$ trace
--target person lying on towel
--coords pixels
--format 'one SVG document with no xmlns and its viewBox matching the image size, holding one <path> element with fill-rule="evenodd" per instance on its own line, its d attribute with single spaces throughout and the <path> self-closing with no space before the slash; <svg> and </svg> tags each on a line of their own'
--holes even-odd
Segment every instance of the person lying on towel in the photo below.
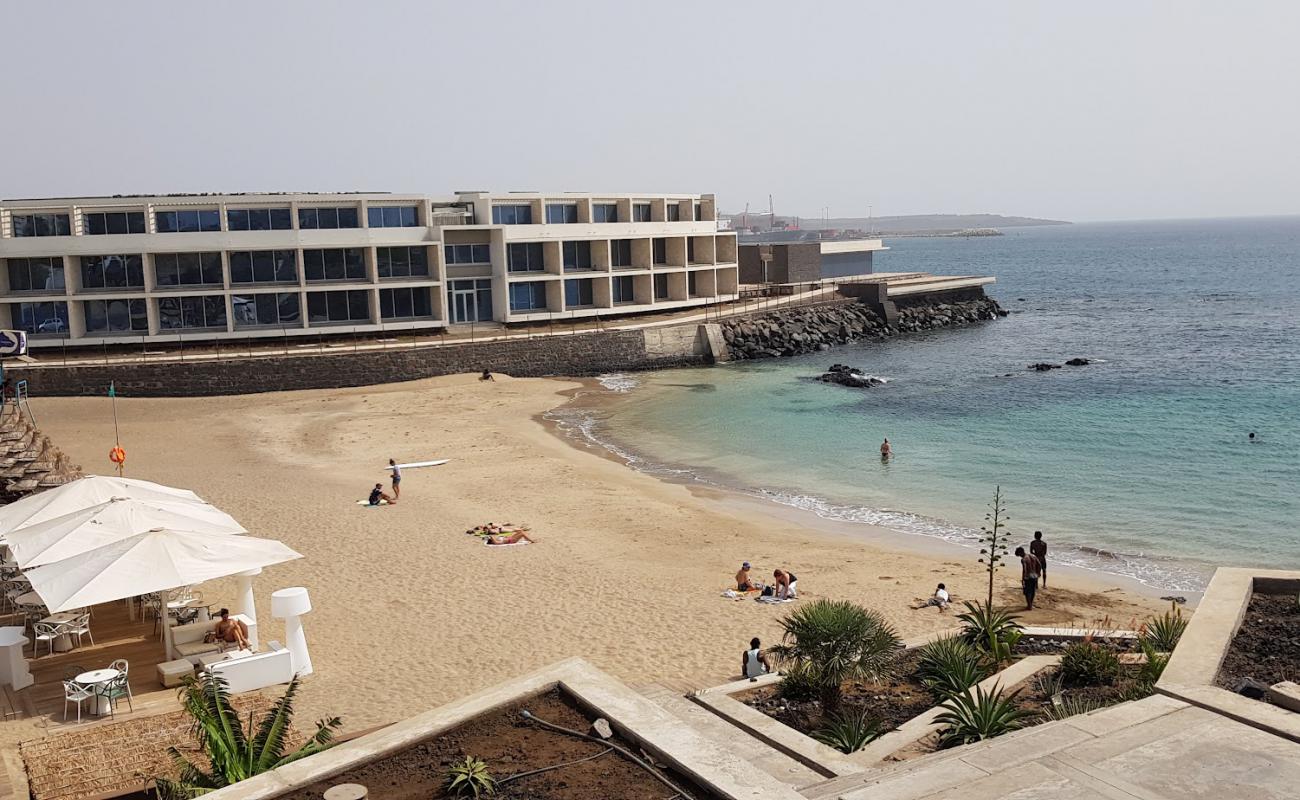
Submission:
<svg viewBox="0 0 1300 800">
<path fill-rule="evenodd" d="M 530 544 L 535 542 L 522 531 L 517 531 L 508 535 L 489 535 L 483 539 L 489 545 L 507 545 L 525 542 Z"/>
</svg>

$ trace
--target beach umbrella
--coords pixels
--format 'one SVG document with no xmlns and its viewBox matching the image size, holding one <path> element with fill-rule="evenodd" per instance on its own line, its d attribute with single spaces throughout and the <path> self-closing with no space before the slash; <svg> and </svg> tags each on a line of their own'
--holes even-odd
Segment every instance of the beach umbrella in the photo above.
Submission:
<svg viewBox="0 0 1300 800">
<path fill-rule="evenodd" d="M 59 561 L 28 569 L 24 573 L 51 612 L 75 609 L 149 593 L 165 591 L 303 557 L 279 541 L 244 536 L 165 529 L 145 532 Z"/>
<path fill-rule="evenodd" d="M 227 514 L 207 503 L 183 501 L 139 500 L 115 496 L 107 501 L 61 516 L 24 526 L 7 534 L 7 543 L 18 566 L 24 568 L 33 567 L 61 560 L 154 529 L 169 529 L 218 534 L 242 534 L 248 531 Z"/>
<path fill-rule="evenodd" d="M 25 526 L 48 520 L 104 502 L 117 496 L 141 500 L 158 500 L 203 503 L 202 499 L 192 491 L 169 487 L 147 481 L 108 476 L 87 476 L 48 490 L 30 495 L 0 508 L 0 537 Z"/>
</svg>

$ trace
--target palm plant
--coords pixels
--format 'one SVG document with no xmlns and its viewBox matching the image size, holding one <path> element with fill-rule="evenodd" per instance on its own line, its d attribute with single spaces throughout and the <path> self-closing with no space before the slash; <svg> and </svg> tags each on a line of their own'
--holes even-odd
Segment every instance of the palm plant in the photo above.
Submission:
<svg viewBox="0 0 1300 800">
<path fill-rule="evenodd" d="M 494 796 L 496 792 L 496 781 L 491 775 L 486 763 L 478 759 L 467 756 L 463 762 L 454 765 L 448 769 L 446 777 L 446 789 L 448 794 L 457 797 L 470 797 L 477 798 Z"/>
<path fill-rule="evenodd" d="M 783 667 L 798 672 L 802 680 L 815 687 L 824 711 L 832 712 L 838 708 L 842 697 L 842 683 L 852 679 L 876 680 L 888 674 L 897 653 L 901 648 L 901 641 L 893 627 L 879 614 L 850 602 L 821 599 L 802 607 L 782 620 L 783 640 L 772 651 Z"/>
<path fill-rule="evenodd" d="M 881 722 L 871 716 L 866 709 L 844 709 L 830 716 L 823 725 L 811 734 L 813 739 L 847 754 L 851 754 L 860 750 L 883 733 Z"/>
<path fill-rule="evenodd" d="M 918 650 L 916 674 L 920 681 L 942 701 L 954 695 L 965 691 L 989 675 L 982 652 L 958 635 L 935 639 Z"/>
<path fill-rule="evenodd" d="M 192 719 L 192 731 L 209 764 L 206 770 L 172 747 L 167 750 L 179 774 L 177 778 L 154 778 L 159 800 L 186 800 L 238 782 L 321 751 L 330 746 L 336 729 L 342 724 L 338 716 L 318 721 L 316 733 L 292 753 L 285 753 L 293 715 L 293 701 L 300 684 L 298 677 L 294 677 L 283 695 L 259 722 L 251 712 L 245 728 L 231 702 L 227 684 L 223 677 L 204 671 L 199 679 L 188 680 L 180 690 L 182 706 Z"/>
<path fill-rule="evenodd" d="M 948 747 L 971 743 L 995 737 L 1022 727 L 1029 713 L 1017 707 L 1015 701 L 1018 691 L 1006 696 L 1000 686 L 988 693 L 978 686 L 973 691 L 960 693 L 941 705 L 944 710 L 934 721 L 945 726 L 939 733 L 939 747 Z"/>
</svg>

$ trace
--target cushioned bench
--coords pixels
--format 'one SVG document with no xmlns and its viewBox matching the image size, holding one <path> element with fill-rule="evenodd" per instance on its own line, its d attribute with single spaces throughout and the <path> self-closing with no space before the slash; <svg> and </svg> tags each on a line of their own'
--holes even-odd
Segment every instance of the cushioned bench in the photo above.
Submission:
<svg viewBox="0 0 1300 800">
<path fill-rule="evenodd" d="M 173 687 L 181 685 L 186 677 L 192 676 L 194 671 L 194 665 L 184 658 L 176 660 L 159 663 L 156 668 L 158 679 L 163 687 Z"/>
</svg>

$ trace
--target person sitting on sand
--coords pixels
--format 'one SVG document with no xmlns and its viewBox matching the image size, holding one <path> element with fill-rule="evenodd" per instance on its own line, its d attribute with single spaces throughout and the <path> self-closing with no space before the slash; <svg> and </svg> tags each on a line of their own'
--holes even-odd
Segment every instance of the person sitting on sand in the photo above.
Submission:
<svg viewBox="0 0 1300 800">
<path fill-rule="evenodd" d="M 937 607 L 941 613 L 946 610 L 950 603 L 950 596 L 944 583 L 939 583 L 933 596 L 927 600 L 923 607 Z"/>
<path fill-rule="evenodd" d="M 380 505 L 382 501 L 391 504 L 395 501 L 389 495 L 383 492 L 382 487 L 382 483 L 376 483 L 369 496 L 368 503 L 373 506 Z"/>
<path fill-rule="evenodd" d="M 236 644 L 239 649 L 249 649 L 248 628 L 244 622 L 230 617 L 228 609 L 222 608 L 219 612 L 219 619 L 214 628 L 217 640 L 221 642 Z"/>
<path fill-rule="evenodd" d="M 484 369 L 479 379 L 481 381 L 490 381 L 495 382 L 495 378 L 489 369 Z"/>
<path fill-rule="evenodd" d="M 796 599 L 796 585 L 797 579 L 794 574 L 778 568 L 774 571 L 773 575 L 776 582 L 776 591 L 775 595 L 778 600 Z"/>
<path fill-rule="evenodd" d="M 507 535 L 494 534 L 484 537 L 484 541 L 489 545 L 505 545 L 516 544 L 522 542 L 535 543 L 524 531 L 516 531 Z"/>
<path fill-rule="evenodd" d="M 752 681 L 757 679 L 758 677 L 771 671 L 771 667 L 761 648 L 760 638 L 754 637 L 750 643 L 750 648 L 742 653 L 742 675 Z"/>
<path fill-rule="evenodd" d="M 743 592 L 762 589 L 754 581 L 750 575 L 751 563 L 745 560 L 735 577 L 736 585 L 736 591 Z"/>
</svg>

